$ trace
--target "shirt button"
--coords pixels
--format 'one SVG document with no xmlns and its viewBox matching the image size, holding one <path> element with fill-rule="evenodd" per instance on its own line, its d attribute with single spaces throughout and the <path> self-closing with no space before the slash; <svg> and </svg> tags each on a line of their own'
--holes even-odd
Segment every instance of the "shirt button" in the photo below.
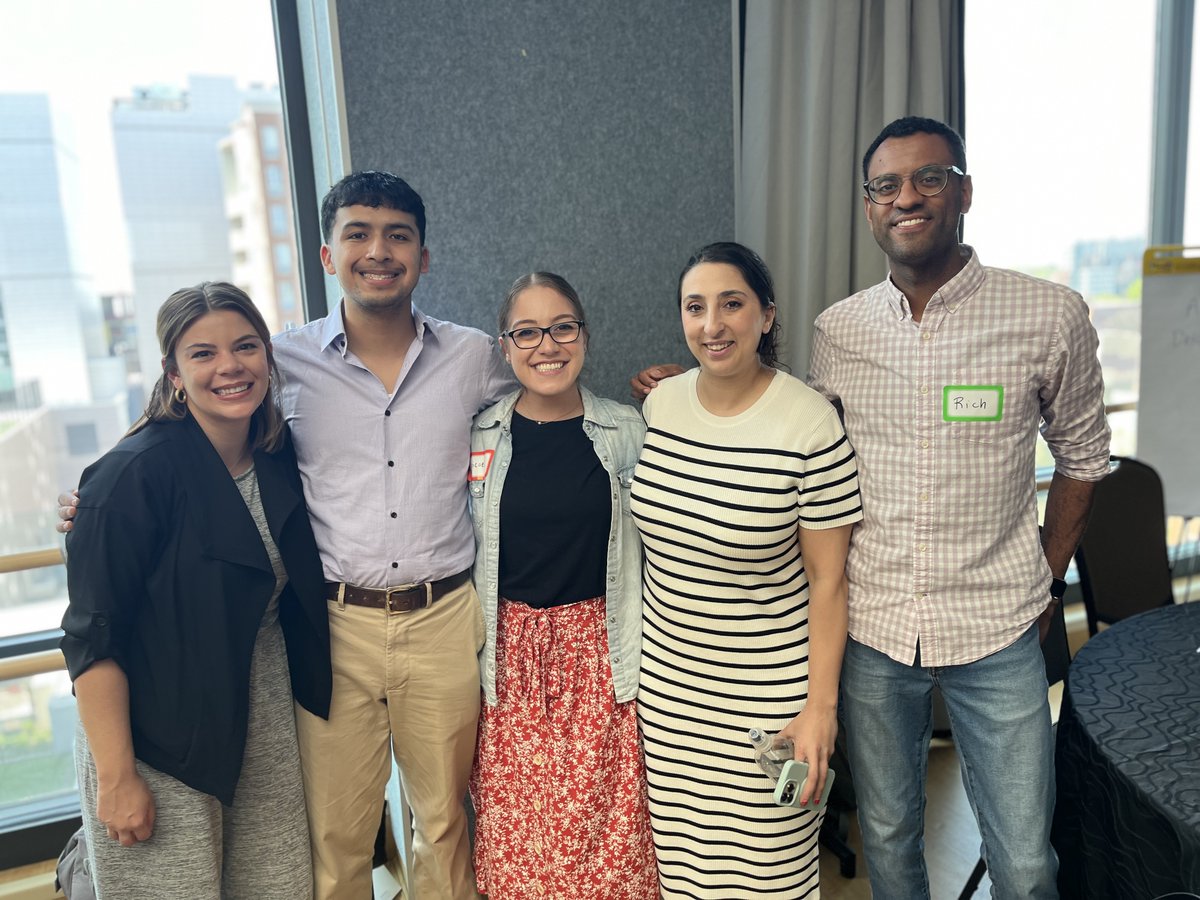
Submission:
<svg viewBox="0 0 1200 900">
<path fill-rule="evenodd" d="M 398 562 L 392 562 L 390 566 L 394 569 L 398 568 Z"/>
<path fill-rule="evenodd" d="M 391 514 L 390 512 L 390 517 L 394 519 L 397 518 L 397 514 L 396 512 L 392 512 Z"/>
<path fill-rule="evenodd" d="M 923 502 L 928 500 L 928 492 L 920 492 L 919 495 L 919 500 L 923 501 Z"/>
<path fill-rule="evenodd" d="M 924 395 L 928 394 L 929 390 L 927 385 L 920 385 L 920 394 Z"/>
<path fill-rule="evenodd" d="M 610 624 L 616 624 L 617 620 L 617 618 L 615 615 L 611 615 L 608 620 Z"/>
<path fill-rule="evenodd" d="M 933 336 L 931 332 L 926 331 L 922 333 L 922 340 L 927 341 L 931 340 Z"/>
<path fill-rule="evenodd" d="M 618 656 L 614 656 L 611 661 L 615 664 L 620 663 L 621 659 L 622 658 Z"/>
<path fill-rule="evenodd" d="M 394 467 L 395 463 L 393 460 L 389 460 L 386 464 L 390 467 Z"/>
<path fill-rule="evenodd" d="M 386 409 L 384 413 L 385 417 L 390 417 L 391 413 L 391 411 Z"/>
<path fill-rule="evenodd" d="M 930 445 L 929 440 L 923 439 L 919 442 L 919 446 L 923 449 L 927 449 Z"/>
<path fill-rule="evenodd" d="M 923 553 L 927 551 L 927 545 L 925 544 L 920 544 L 918 547 L 919 551 Z"/>
</svg>

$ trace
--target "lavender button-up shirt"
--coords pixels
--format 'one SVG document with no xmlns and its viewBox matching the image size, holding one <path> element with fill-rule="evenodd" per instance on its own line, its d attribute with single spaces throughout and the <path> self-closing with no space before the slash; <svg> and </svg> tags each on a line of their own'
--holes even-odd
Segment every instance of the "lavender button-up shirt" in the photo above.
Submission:
<svg viewBox="0 0 1200 900">
<path fill-rule="evenodd" d="M 390 392 L 347 346 L 340 304 L 329 316 L 273 338 L 274 355 L 283 378 L 282 403 L 293 436 L 312 524 L 327 580 L 379 588 L 442 578 L 470 568 L 474 559 L 473 529 L 468 515 L 466 483 L 473 415 L 516 387 L 495 340 L 481 331 L 430 318 L 413 308 L 416 337 L 408 352 L 395 390 Z"/>
</svg>

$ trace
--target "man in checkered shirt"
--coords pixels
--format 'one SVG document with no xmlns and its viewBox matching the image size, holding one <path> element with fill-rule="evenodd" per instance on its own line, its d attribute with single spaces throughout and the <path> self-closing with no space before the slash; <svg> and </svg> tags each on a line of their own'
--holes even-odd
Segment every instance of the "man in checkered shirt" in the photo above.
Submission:
<svg viewBox="0 0 1200 900">
<path fill-rule="evenodd" d="M 848 745 L 873 893 L 876 898 L 929 897 L 923 850 L 925 779 L 934 683 L 943 694 L 997 897 L 1055 897 L 1057 860 L 1048 840 L 1054 799 L 1052 732 L 1039 638 L 1064 587 L 1062 579 L 1086 521 L 1095 482 L 1107 474 L 1109 445 L 1096 334 L 1081 296 L 1064 287 L 1011 271 L 983 267 L 973 249 L 958 242 L 959 219 L 971 207 L 972 185 L 960 136 L 939 121 L 908 116 L 885 127 L 863 158 L 865 214 L 890 266 L 888 279 L 829 308 L 817 319 L 810 382 L 840 409 L 858 460 L 865 518 L 853 536 L 849 559 L 849 635 L 841 685 Z M 1034 468 L 1035 438 L 1039 425 L 1056 463 L 1040 543 Z M 1023 202 L 1012 226 L 1031 209 Z"/>
</svg>

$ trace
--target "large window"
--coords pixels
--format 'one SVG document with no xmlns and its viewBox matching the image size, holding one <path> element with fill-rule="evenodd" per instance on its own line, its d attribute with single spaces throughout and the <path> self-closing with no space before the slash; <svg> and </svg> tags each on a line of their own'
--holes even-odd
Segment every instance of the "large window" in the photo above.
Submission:
<svg viewBox="0 0 1200 900">
<path fill-rule="evenodd" d="M 1081 292 L 1089 303 L 1100 338 L 1108 404 L 1137 400 L 1140 345 L 1141 260 L 1148 241 L 1156 4 L 1116 0 L 1010 0 L 1004 3 L 966 4 L 966 134 L 969 166 L 975 189 L 972 209 L 965 221 L 965 240 L 976 247 L 984 264 L 1011 268 L 1067 284 Z M 1134 453 L 1136 436 L 1135 410 L 1110 415 L 1115 453 Z M 1040 445 L 1039 466 L 1050 463 L 1048 451 Z"/>
<path fill-rule="evenodd" d="M 1191 246 L 1200 246 L 1200 40 L 1196 39 L 1194 31 L 1191 71 L 1189 120 L 1191 136 L 1188 147 L 1188 161 L 1186 178 L 1188 191 L 1185 200 L 1184 243 Z"/>
<path fill-rule="evenodd" d="M 45 3 L 6 4 L 0 42 L 0 165 L 5 184 L 0 204 L 0 556 L 55 546 L 53 497 L 77 482 L 84 467 L 118 441 L 143 406 L 146 391 L 160 372 L 154 325 L 157 307 L 174 288 L 217 279 L 248 285 L 272 327 L 284 322 L 275 285 L 276 258 L 295 254 L 287 244 L 292 203 L 280 174 L 286 171 L 270 0 L 215 0 L 202 4 L 146 4 L 130 0 L 73 4 L 67 17 Z M 0 682 L 0 832 L 36 819 L 38 809 L 75 794 L 70 749 L 75 724 L 69 682 L 62 671 Z M 9 654 L 47 645 L 36 636 L 58 628 L 66 601 L 65 569 L 56 566 L 0 575 L 0 642 Z M 282 195 L 269 206 L 264 195 L 268 183 Z M 263 156 L 272 158 L 273 176 L 261 172 Z M 289 321 L 296 319 L 294 296 L 285 312 Z"/>
<path fill-rule="evenodd" d="M 1003 3 L 966 3 L 966 134 L 969 166 L 975 185 L 973 207 L 965 223 L 965 241 L 977 247 L 984 264 L 1011 268 L 1067 284 L 1084 294 L 1098 330 L 1108 405 L 1137 403 L 1139 392 L 1142 256 L 1149 243 L 1151 190 L 1152 114 L 1155 102 L 1157 4 L 1104 0 L 1007 0 Z M 1188 153 L 1183 241 L 1200 246 L 1200 45 L 1193 32 Z M 1192 560 L 1175 571 L 1194 570 L 1200 520 L 1171 519 L 1167 531 L 1176 556 Z M 1137 409 L 1123 409 L 1109 413 L 1114 454 L 1136 455 Z M 1038 466 L 1052 464 L 1048 451 L 1039 439 Z"/>
</svg>

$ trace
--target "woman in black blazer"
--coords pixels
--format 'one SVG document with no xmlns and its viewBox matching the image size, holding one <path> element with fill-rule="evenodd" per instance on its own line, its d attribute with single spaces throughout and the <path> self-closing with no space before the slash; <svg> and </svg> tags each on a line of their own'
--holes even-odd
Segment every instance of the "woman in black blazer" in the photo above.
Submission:
<svg viewBox="0 0 1200 900">
<path fill-rule="evenodd" d="M 144 415 L 123 440 L 83 474 L 73 529 L 67 538 L 69 596 L 62 645 L 77 697 L 81 724 L 76 757 L 91 866 L 99 897 L 300 899 L 311 896 L 311 863 L 291 697 L 318 716 L 328 716 L 331 681 L 323 576 L 289 436 L 276 400 L 278 381 L 265 322 L 245 293 L 229 284 L 206 283 L 174 293 L 158 312 L 158 331 L 164 370 Z"/>
</svg>

